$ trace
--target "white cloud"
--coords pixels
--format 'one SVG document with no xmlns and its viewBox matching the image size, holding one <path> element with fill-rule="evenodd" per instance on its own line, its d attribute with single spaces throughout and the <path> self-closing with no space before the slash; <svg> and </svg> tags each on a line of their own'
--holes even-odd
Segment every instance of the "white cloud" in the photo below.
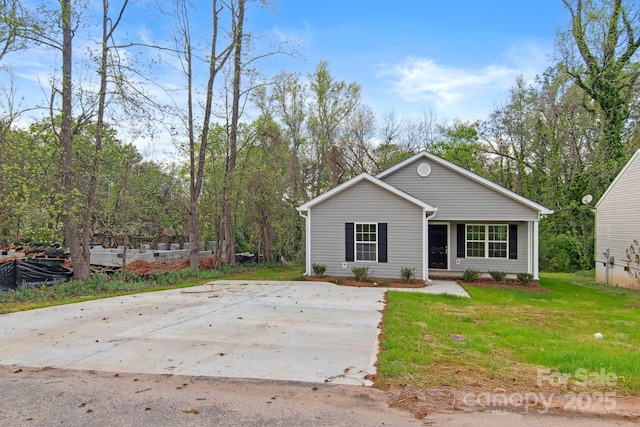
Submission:
<svg viewBox="0 0 640 427">
<path fill-rule="evenodd" d="M 479 96 L 488 92 L 501 91 L 506 89 L 513 84 L 516 76 L 520 74 L 519 70 L 503 65 L 491 65 L 478 69 L 468 69 L 442 65 L 428 58 L 421 58 L 411 57 L 400 64 L 383 66 L 383 70 L 378 73 L 377 78 L 390 78 L 393 91 L 406 101 L 411 102 L 432 102 L 440 108 L 444 108 L 461 102 L 469 98 Z"/>
</svg>

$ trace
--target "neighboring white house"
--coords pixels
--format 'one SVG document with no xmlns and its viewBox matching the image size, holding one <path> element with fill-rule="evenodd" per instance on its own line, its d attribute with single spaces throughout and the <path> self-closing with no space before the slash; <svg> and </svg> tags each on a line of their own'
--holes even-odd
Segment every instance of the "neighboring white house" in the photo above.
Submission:
<svg viewBox="0 0 640 427">
<path fill-rule="evenodd" d="M 428 280 L 430 271 L 433 275 L 445 271 L 461 272 L 470 268 L 482 271 L 505 271 L 509 273 L 529 273 L 538 280 L 538 224 L 541 216 L 554 213 L 545 207 L 521 196 L 430 153 L 422 152 L 375 176 L 364 173 L 298 207 L 299 213 L 306 218 L 306 267 L 308 276 L 313 274 L 312 264 L 326 265 L 326 274 L 334 276 L 352 276 L 351 269 L 356 266 L 369 266 L 372 277 L 399 278 L 401 267 L 415 268 L 417 279 Z"/>
<path fill-rule="evenodd" d="M 638 150 L 621 171 L 598 202 L 596 206 L 596 231 L 595 246 L 596 278 L 598 282 L 625 287 L 640 289 L 640 283 L 632 277 L 633 269 L 639 267 L 636 262 L 629 263 L 627 259 L 627 251 L 636 240 L 640 240 L 640 150 Z"/>
</svg>

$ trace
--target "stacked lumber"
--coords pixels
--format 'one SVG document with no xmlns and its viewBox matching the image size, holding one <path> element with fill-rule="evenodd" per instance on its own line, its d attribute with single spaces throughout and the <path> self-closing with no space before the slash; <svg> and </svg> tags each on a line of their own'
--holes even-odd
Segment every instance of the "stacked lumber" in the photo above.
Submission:
<svg viewBox="0 0 640 427">
<path fill-rule="evenodd" d="M 29 261 L 62 264 L 69 258 L 69 253 L 64 250 L 59 244 L 53 244 L 32 242 L 30 243 L 15 242 L 7 249 L 23 253 L 25 258 Z"/>
</svg>

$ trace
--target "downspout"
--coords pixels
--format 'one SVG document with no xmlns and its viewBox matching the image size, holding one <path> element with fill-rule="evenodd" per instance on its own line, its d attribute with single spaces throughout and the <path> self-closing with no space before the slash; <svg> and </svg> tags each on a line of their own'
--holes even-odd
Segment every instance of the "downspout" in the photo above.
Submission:
<svg viewBox="0 0 640 427">
<path fill-rule="evenodd" d="M 423 228 L 423 280 L 427 283 L 432 283 L 432 281 L 429 277 L 428 268 L 429 261 L 428 241 L 428 221 L 433 218 L 434 218 L 437 212 L 437 209 L 433 211 L 432 215 L 428 216 L 425 209 L 423 208 L 424 219 Z"/>
<path fill-rule="evenodd" d="M 305 219 L 305 271 L 304 275 L 306 276 L 310 275 L 311 267 L 310 238 L 310 222 L 308 210 L 306 216 L 300 209 L 298 212 L 301 217 Z"/>
</svg>

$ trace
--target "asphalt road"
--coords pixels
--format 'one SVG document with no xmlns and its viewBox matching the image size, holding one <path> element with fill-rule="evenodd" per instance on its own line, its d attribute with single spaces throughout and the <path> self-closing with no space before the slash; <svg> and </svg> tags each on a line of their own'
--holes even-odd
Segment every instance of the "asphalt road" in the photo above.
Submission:
<svg viewBox="0 0 640 427">
<path fill-rule="evenodd" d="M 252 380 L 206 377 L 120 373 L 92 371 L 26 368 L 0 365 L 0 425 L 6 426 L 135 426 L 380 426 L 489 427 L 507 425 L 530 427 L 593 427 L 608 426 L 631 427 L 638 424 L 622 419 L 608 419 L 567 414 L 524 412 L 463 410 L 449 411 L 443 405 L 442 412 L 429 414 L 421 420 L 416 419 L 408 412 L 388 406 L 396 397 L 393 393 L 369 387 L 266 380 Z"/>
</svg>

